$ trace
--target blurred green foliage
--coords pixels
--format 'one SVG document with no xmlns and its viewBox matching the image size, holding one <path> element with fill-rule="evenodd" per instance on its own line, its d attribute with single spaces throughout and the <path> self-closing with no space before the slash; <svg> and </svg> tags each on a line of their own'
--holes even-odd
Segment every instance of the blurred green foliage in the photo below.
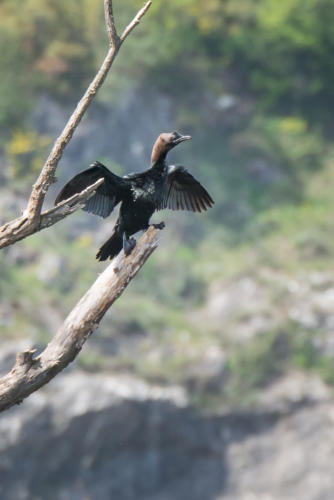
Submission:
<svg viewBox="0 0 334 500">
<path fill-rule="evenodd" d="M 12 50 L 17 49 L 16 62 L 25 64 L 25 85 L 33 93 L 43 88 L 43 91 L 50 91 L 66 99 L 77 95 L 84 87 L 85 79 L 92 69 L 94 62 L 92 46 L 95 38 L 95 31 L 99 28 L 102 8 L 101 2 L 84 0 L 74 3 L 63 0 L 56 2 L 48 0 L 28 0 L 23 3 L 18 0 L 3 0 L 0 5 L 0 20 L 3 43 Z M 3 69 L 12 78 L 8 78 L 8 88 L 15 80 L 17 69 L 11 58 L 2 58 Z"/>
<path fill-rule="evenodd" d="M 332 105 L 333 74 L 330 53 L 334 40 L 334 29 L 329 21 L 334 14 L 332 3 L 322 0 L 284 0 L 278 3 L 268 0 L 226 0 L 222 2 L 218 0 L 155 0 L 146 18 L 122 48 L 122 53 L 98 97 L 102 101 L 118 100 L 120 91 L 127 87 L 153 88 L 174 98 L 180 127 L 196 133 L 197 147 L 192 161 L 210 173 L 211 186 L 220 184 L 223 176 L 222 195 L 215 212 L 228 227 L 247 227 L 257 211 L 282 202 L 299 200 L 303 192 L 303 175 L 307 168 L 321 167 L 324 149 L 323 132 L 331 133 L 329 111 Z M 73 103 L 79 97 L 104 56 L 107 44 L 103 18 L 103 2 L 99 0 L 82 0 L 76 2 L 41 0 L 4 0 L 0 5 L 0 45 L 4 48 L 0 63 L 2 78 L 0 84 L 0 126 L 3 130 L 2 141 L 10 141 L 17 130 L 30 134 L 26 118 L 35 98 L 43 92 L 66 103 Z M 142 4 L 141 0 L 123 0 L 113 4 L 120 33 Z M 230 94 L 234 95 L 241 108 L 250 106 L 237 121 L 230 124 L 219 110 L 219 100 Z M 38 145 L 34 160 L 15 157 L 11 171 L 21 176 L 32 171 L 40 157 Z"/>
<path fill-rule="evenodd" d="M 154 79 L 155 85 L 171 93 L 196 95 L 204 86 L 222 93 L 224 71 L 233 67 L 240 77 L 240 85 L 257 94 L 257 104 L 262 109 L 283 110 L 290 116 L 304 116 L 308 120 L 321 119 L 322 124 L 327 122 L 324 117 L 330 118 L 330 110 L 333 104 L 334 64 L 331 59 L 334 42 L 334 3 L 330 0 L 283 0 L 279 2 L 272 0 L 209 0 L 155 0 L 145 22 L 145 28 L 139 28 L 135 37 L 130 38 L 124 50 L 127 54 L 119 60 L 119 72 L 135 82 Z M 81 0 L 75 3 L 64 0 L 28 0 L 23 3 L 18 0 L 3 0 L 0 5 L 1 46 L 3 47 L 1 61 L 2 86 L 0 110 L 11 101 L 7 97 L 20 95 L 24 67 L 26 71 L 24 81 L 26 92 L 51 92 L 63 99 L 78 97 L 102 57 L 106 39 L 103 26 L 103 3 L 99 0 Z M 143 3 L 139 0 L 123 0 L 114 4 L 120 31 Z M 6 122 L 6 113 L 0 113 L 1 124 Z M 7 112 L 14 118 L 9 103 Z M 140 64 L 135 64 L 138 60 L 140 53 Z"/>
</svg>

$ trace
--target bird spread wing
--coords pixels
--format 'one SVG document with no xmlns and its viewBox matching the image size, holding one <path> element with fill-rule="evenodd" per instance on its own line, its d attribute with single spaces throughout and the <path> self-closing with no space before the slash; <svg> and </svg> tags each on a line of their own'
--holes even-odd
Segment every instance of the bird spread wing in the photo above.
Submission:
<svg viewBox="0 0 334 500">
<path fill-rule="evenodd" d="M 88 187 L 94 184 L 99 179 L 104 178 L 104 182 L 98 187 L 94 195 L 88 200 L 82 210 L 84 210 L 104 218 L 110 215 L 114 207 L 118 204 L 122 197 L 122 193 L 126 185 L 122 178 L 117 176 L 111 172 L 102 164 L 96 161 L 90 168 L 78 174 L 69 181 L 63 188 L 58 195 L 55 201 L 55 205 L 67 199 L 76 194 L 81 192 Z"/>
<path fill-rule="evenodd" d="M 212 206 L 214 202 L 209 194 L 206 190 L 184 167 L 178 166 L 169 166 L 162 198 L 159 202 L 158 209 L 168 208 L 174 210 L 187 210 L 197 212 L 201 212 L 202 210 L 206 210 Z"/>
</svg>

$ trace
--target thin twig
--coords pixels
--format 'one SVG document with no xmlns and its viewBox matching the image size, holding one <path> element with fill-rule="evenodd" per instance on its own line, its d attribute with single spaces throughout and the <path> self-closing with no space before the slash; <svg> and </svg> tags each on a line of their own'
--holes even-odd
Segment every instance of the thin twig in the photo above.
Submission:
<svg viewBox="0 0 334 500">
<path fill-rule="evenodd" d="M 121 42 L 123 42 L 131 32 L 139 23 L 141 19 L 146 13 L 152 4 L 152 0 L 149 0 L 145 5 L 137 14 L 130 24 L 126 27 L 122 34 L 120 38 Z"/>
<path fill-rule="evenodd" d="M 113 7 L 112 0 L 106 0 L 104 3 L 105 17 L 106 25 L 109 38 L 110 42 L 110 44 L 116 46 L 120 45 L 120 39 L 117 33 L 113 12 Z"/>
</svg>

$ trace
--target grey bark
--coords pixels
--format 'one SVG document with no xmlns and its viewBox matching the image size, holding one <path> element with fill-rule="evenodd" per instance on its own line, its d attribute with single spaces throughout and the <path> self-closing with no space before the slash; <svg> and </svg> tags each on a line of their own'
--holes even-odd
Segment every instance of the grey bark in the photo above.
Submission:
<svg viewBox="0 0 334 500">
<path fill-rule="evenodd" d="M 158 230 L 152 227 L 140 239 L 130 256 L 126 257 L 122 251 L 109 265 L 93 284 L 72 310 L 53 338 L 41 354 L 34 358 L 36 350 L 29 350 L 18 354 L 13 369 L 6 375 L 0 379 L 0 412 L 5 410 L 18 403 L 51 380 L 75 358 L 88 338 L 98 326 L 103 316 L 113 303 L 123 292 L 129 283 L 137 273 L 158 245 Z"/>
</svg>

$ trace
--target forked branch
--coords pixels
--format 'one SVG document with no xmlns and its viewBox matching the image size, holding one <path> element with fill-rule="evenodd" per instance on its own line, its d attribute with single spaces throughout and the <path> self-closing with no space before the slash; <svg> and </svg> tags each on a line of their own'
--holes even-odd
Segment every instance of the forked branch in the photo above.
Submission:
<svg viewBox="0 0 334 500">
<path fill-rule="evenodd" d="M 78 209 L 83 208 L 88 199 L 93 196 L 97 189 L 105 180 L 100 178 L 97 182 L 90 186 L 80 193 L 75 195 L 52 208 L 43 212 L 40 217 L 38 231 L 51 226 L 73 213 Z M 11 245 L 13 238 L 17 241 L 23 239 L 31 234 L 29 226 L 25 225 L 26 218 L 22 217 L 15 220 L 15 225 L 11 223 L 3 226 L 0 231 L 0 248 Z M 12 231 L 9 231 L 9 226 Z M 1 237 L 1 231 L 3 232 Z"/>
<path fill-rule="evenodd" d="M 124 31 L 121 37 L 118 36 L 115 24 L 113 13 L 112 0 L 104 0 L 105 17 L 110 46 L 106 56 L 99 70 L 94 78 L 72 114 L 60 135 L 55 142 L 53 147 L 42 169 L 38 178 L 33 187 L 28 204 L 22 216 L 0 227 L 0 248 L 10 245 L 38 231 L 42 228 L 41 221 L 41 212 L 46 193 L 55 178 L 55 172 L 64 150 L 71 139 L 84 114 L 103 83 L 113 63 L 122 44 L 127 37 L 145 14 L 153 2 L 149 0 Z M 58 222 L 54 218 L 52 223 Z"/>
</svg>

